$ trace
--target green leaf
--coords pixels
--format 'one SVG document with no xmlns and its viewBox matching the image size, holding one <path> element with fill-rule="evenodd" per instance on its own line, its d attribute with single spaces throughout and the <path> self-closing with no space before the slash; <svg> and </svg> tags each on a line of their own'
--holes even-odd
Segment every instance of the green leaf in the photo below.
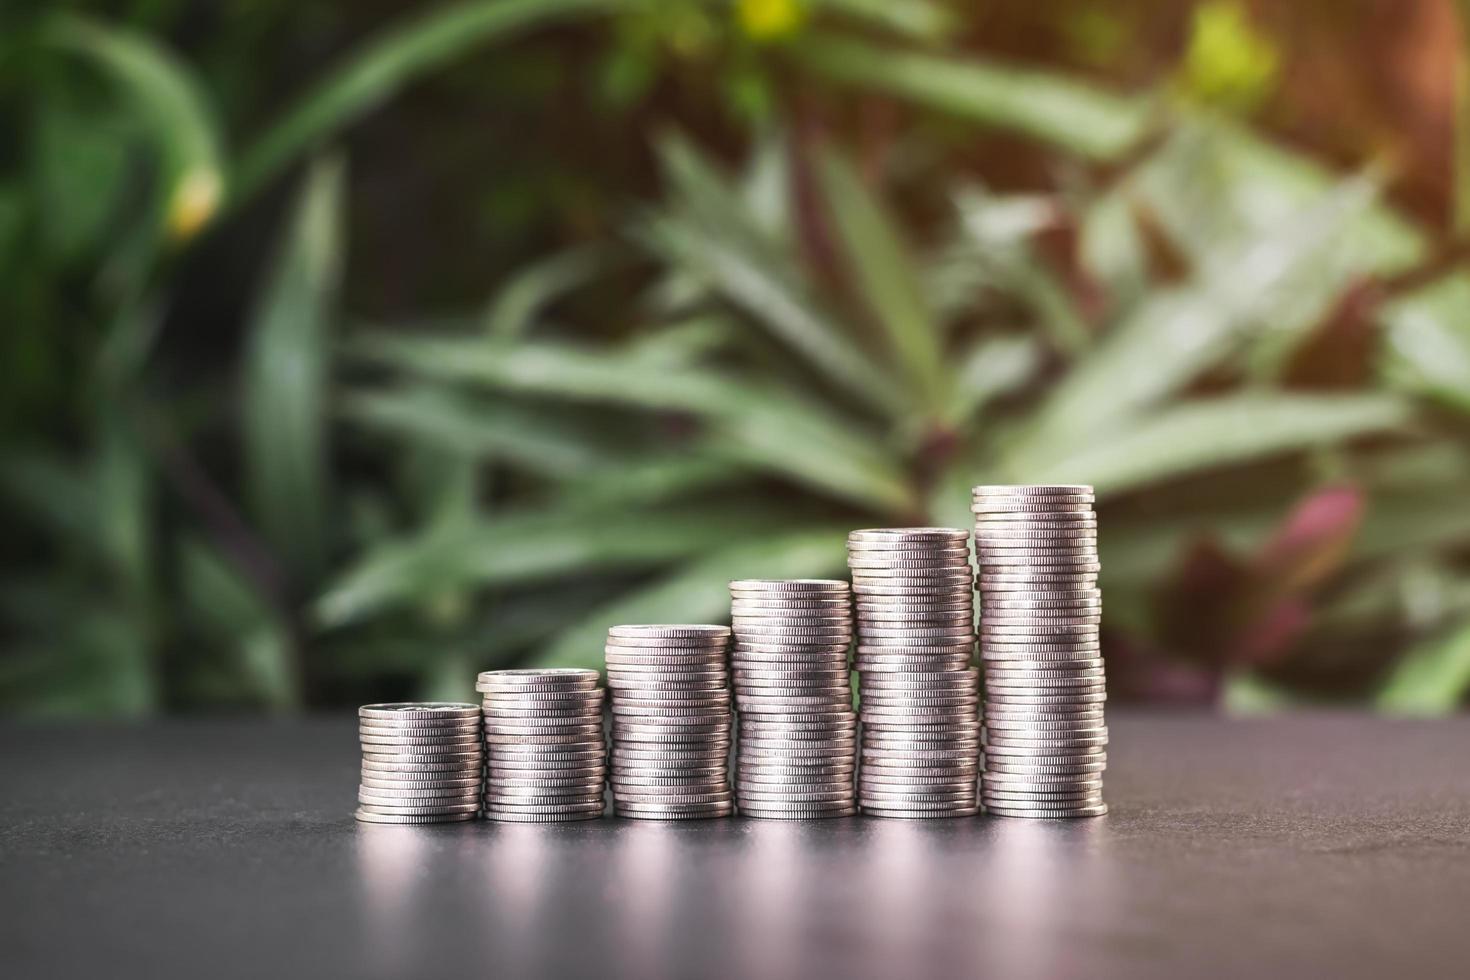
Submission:
<svg viewBox="0 0 1470 980">
<path fill-rule="evenodd" d="M 789 520 L 781 507 L 754 503 L 741 507 L 700 502 L 692 505 L 640 511 L 598 509 L 572 513 L 552 512 L 508 515 L 439 533 L 380 544 L 330 584 L 314 605 L 314 617 L 322 626 L 335 627 L 453 590 L 557 580 L 563 577 L 611 571 L 634 572 L 719 547 L 732 540 L 784 531 Z"/>
<path fill-rule="evenodd" d="M 940 5 L 923 0 L 814 0 L 814 5 L 840 13 L 854 21 L 867 22 L 900 35 L 922 40 L 939 40 L 950 34 L 956 23 L 952 13 Z"/>
<path fill-rule="evenodd" d="M 1352 216 L 1362 213 L 1374 196 L 1371 185 L 1352 180 L 1306 214 L 1297 214 L 1273 236 L 1265 236 L 1199 270 L 1194 283 L 1154 293 L 1127 316 L 1052 391 L 1026 439 L 1048 447 L 1096 445 L 1096 435 L 1115 427 L 1126 428 L 1125 420 L 1176 392 L 1241 345 L 1244 337 L 1270 324 L 1284 302 L 1289 303 L 1303 272 L 1312 268 L 1323 249 L 1332 249 Z"/>
<path fill-rule="evenodd" d="M 130 164 L 127 126 L 118 122 L 116 109 L 83 111 L 66 104 L 64 100 L 43 96 L 34 108 L 35 122 L 31 135 L 34 207 L 45 218 L 37 223 L 47 254 L 62 264 L 90 258 L 114 219 Z"/>
<path fill-rule="evenodd" d="M 473 0 L 420 13 L 388 27 L 328 71 L 325 78 L 303 96 L 242 154 L 234 181 L 239 199 L 249 197 L 288 166 L 296 157 L 329 139 L 336 131 L 369 113 L 416 77 L 440 67 L 475 48 L 562 19 L 613 9 L 625 5 L 626 0 Z"/>
<path fill-rule="evenodd" d="M 958 368 L 952 404 L 947 416 L 954 423 L 969 421 L 991 400 L 1016 392 L 1034 377 L 1042 362 L 1042 351 L 1034 338 L 1021 336 L 1005 336 L 981 339 L 962 358 Z"/>
<path fill-rule="evenodd" d="M 1408 405 L 1394 397 L 1374 395 L 1295 395 L 1252 392 L 1175 405 L 1136 419 L 1111 438 L 1084 445 L 1058 457 L 1012 456 L 1003 464 L 1008 477 L 1017 482 L 1084 482 L 1094 484 L 1100 494 L 1118 493 L 1155 482 L 1213 468 L 1401 428 L 1412 418 Z"/>
<path fill-rule="evenodd" d="M 327 429 L 325 416 L 329 366 L 328 338 L 340 281 L 343 168 L 340 159 L 316 162 L 308 173 L 252 319 L 246 344 L 242 395 L 245 465 L 254 513 L 273 546 L 307 581 L 321 572 L 327 556 Z"/>
<path fill-rule="evenodd" d="M 891 416 L 907 415 L 911 407 L 894 385 L 891 377 L 877 366 L 859 344 L 853 331 L 821 307 L 799 274 L 795 257 L 765 230 L 738 193 L 685 141 L 671 137 L 661 143 L 661 157 L 678 205 L 669 213 L 650 216 L 639 229 L 639 237 L 671 265 L 689 270 L 811 363 L 828 382 Z"/>
<path fill-rule="evenodd" d="M 858 40 L 811 36 L 793 53 L 808 67 L 839 82 L 884 93 L 998 128 L 1013 130 L 1086 158 L 1107 159 L 1120 155 L 1143 136 L 1151 109 L 1145 100 L 1108 94 L 1094 85 L 1047 72 L 880 47 Z"/>
<path fill-rule="evenodd" d="M 1396 386 L 1433 397 L 1464 412 L 1470 412 L 1470 296 L 1470 277 L 1455 275 L 1393 302 L 1381 311 L 1380 318 L 1386 328 L 1385 375 Z"/>
<path fill-rule="evenodd" d="M 1219 256 L 1233 254 L 1257 241 L 1290 240 L 1290 232 L 1344 184 L 1334 171 L 1299 153 L 1270 142 L 1246 127 L 1212 115 L 1182 115 L 1164 145 L 1128 175 L 1128 189 L 1174 243 L 1196 264 L 1207 265 Z M 1425 236 L 1384 202 L 1367 201 L 1342 216 L 1343 226 L 1323 254 L 1338 258 L 1350 272 L 1388 274 L 1408 269 L 1424 258 Z"/>
<path fill-rule="evenodd" d="M 847 164 L 837 154 L 825 154 L 821 171 L 829 214 L 836 226 L 852 284 L 865 299 L 884 330 L 893 353 L 905 369 L 918 402 L 936 415 L 948 396 L 949 379 L 944 369 L 941 337 L 906 249 L 889 217 Z"/>
<path fill-rule="evenodd" d="M 495 389 L 622 405 L 643 410 L 669 410 L 693 413 L 710 425 L 709 435 L 717 452 L 824 489 L 833 495 L 883 509 L 910 507 L 914 494 L 898 461 L 884 452 L 868 432 L 810 400 L 773 386 L 746 384 L 698 368 L 673 365 L 641 355 L 543 343 L 510 345 L 442 339 L 381 336 L 363 339 L 356 348 L 377 361 L 434 378 L 482 383 Z"/>
<path fill-rule="evenodd" d="M 181 61 L 145 35 L 66 13 L 56 17 L 49 26 L 45 36 L 56 45 L 90 59 L 124 86 L 148 121 L 158 145 L 166 183 L 164 223 L 173 238 L 189 239 L 213 218 L 225 192 L 220 141 L 212 109 L 207 105 L 202 88 Z"/>
<path fill-rule="evenodd" d="M 795 531 L 776 531 L 740 541 L 684 566 L 655 583 L 595 609 L 564 631 L 535 662 L 546 665 L 572 665 L 602 668 L 605 633 L 611 625 L 646 623 L 727 623 L 729 619 L 729 581 L 743 577 L 798 578 L 841 576 L 845 573 L 846 527 L 834 526 Z"/>
<path fill-rule="evenodd" d="M 571 478 L 613 463 L 613 458 L 596 443 L 596 432 L 547 418 L 547 413 L 504 401 L 492 403 L 447 390 L 421 386 L 412 389 L 356 393 L 343 398 L 342 411 L 346 418 L 362 426 L 403 440 L 408 445 L 427 445 L 463 457 L 485 457 L 508 461 L 534 472 Z"/>
<path fill-rule="evenodd" d="M 536 263 L 518 272 L 498 291 L 486 310 L 484 321 L 486 333 L 496 337 L 519 337 L 527 334 L 543 307 L 561 295 L 586 283 L 602 270 L 606 258 L 598 249 L 586 248 L 568 250 Z"/>
<path fill-rule="evenodd" d="M 1118 307 L 1130 305 L 1143 295 L 1149 284 L 1149 261 L 1146 245 L 1135 218 L 1127 184 L 1111 188 L 1089 203 L 1083 216 L 1078 246 L 1080 263 L 1087 272 L 1108 290 L 1110 300 Z"/>
<path fill-rule="evenodd" d="M 222 649 L 230 651 L 237 682 L 244 688 L 240 694 L 253 694 L 261 703 L 280 710 L 299 706 L 300 699 L 288 631 L 242 576 L 202 542 L 188 537 L 180 545 L 179 557 L 183 598 L 197 620 L 208 629 Z"/>
<path fill-rule="evenodd" d="M 1401 658 L 1383 684 L 1376 699 L 1379 710 L 1400 714 L 1431 715 L 1448 714 L 1456 710 L 1470 688 L 1470 624 L 1463 624 L 1450 633 L 1411 649 Z"/>
</svg>

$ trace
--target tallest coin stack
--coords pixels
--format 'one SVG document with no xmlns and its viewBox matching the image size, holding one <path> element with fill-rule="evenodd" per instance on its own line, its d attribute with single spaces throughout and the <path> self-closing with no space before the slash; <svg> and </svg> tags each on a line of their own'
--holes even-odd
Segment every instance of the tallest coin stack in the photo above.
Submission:
<svg viewBox="0 0 1470 980">
<path fill-rule="evenodd" d="M 1096 816 L 1108 812 L 1102 797 L 1102 773 L 1106 764 L 1105 685 L 1099 640 L 1101 600 L 1096 584 L 1099 569 L 1093 487 L 1078 485 L 976 486 L 971 493 L 980 603 L 980 642 L 985 674 L 983 802 L 989 814 L 1036 818 Z"/>
</svg>

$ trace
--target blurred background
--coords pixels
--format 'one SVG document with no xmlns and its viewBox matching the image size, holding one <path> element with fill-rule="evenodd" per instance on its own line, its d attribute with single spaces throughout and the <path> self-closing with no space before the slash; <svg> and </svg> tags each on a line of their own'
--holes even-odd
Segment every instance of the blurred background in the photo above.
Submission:
<svg viewBox="0 0 1470 980">
<path fill-rule="evenodd" d="M 1055 0 L 509 0 L 327 3 L 274 0 L 57 0 L 0 15 L 0 712 L 41 716 L 300 710 L 390 699 L 470 696 L 476 670 L 524 664 L 600 664 L 604 628 L 616 622 L 725 621 L 729 578 L 842 575 L 848 528 L 918 523 L 969 524 L 967 487 L 980 482 L 1093 482 L 1099 491 L 1106 645 L 1113 700 L 1221 706 L 1234 712 L 1337 703 L 1424 714 L 1455 711 L 1470 685 L 1470 5 L 1456 0 Z"/>
</svg>

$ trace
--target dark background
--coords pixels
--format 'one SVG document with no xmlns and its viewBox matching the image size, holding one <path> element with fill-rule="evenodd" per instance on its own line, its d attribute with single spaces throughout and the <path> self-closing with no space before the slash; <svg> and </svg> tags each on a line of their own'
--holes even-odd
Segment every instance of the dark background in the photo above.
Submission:
<svg viewBox="0 0 1470 980">
<path fill-rule="evenodd" d="M 1116 699 L 1212 703 L 1239 710 L 1336 701 L 1430 714 L 1455 710 L 1470 685 L 1470 159 L 1464 6 L 1443 0 L 1269 3 L 889 1 L 320 3 L 144 1 L 8 7 L 0 25 L 0 709 L 16 714 L 125 715 L 208 710 L 285 710 L 411 697 L 464 697 L 476 670 L 525 663 L 600 663 L 602 631 L 619 621 L 722 621 L 729 577 L 841 574 L 846 528 L 966 520 L 966 489 L 975 482 L 1090 481 L 1099 487 L 1110 687 Z"/>
</svg>

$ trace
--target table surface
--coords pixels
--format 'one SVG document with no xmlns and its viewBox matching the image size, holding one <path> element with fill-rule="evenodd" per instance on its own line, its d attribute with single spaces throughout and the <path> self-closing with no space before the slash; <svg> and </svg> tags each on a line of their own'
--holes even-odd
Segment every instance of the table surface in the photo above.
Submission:
<svg viewBox="0 0 1470 980">
<path fill-rule="evenodd" d="M 358 768 L 354 723 L 346 718 L 284 722 L 179 721 L 136 726 L 0 726 L 0 963 L 14 977 L 422 977 L 446 975 L 613 977 L 1020 977 L 1465 976 L 1470 955 L 1470 717 L 1432 723 L 1317 714 L 1246 721 L 1113 712 L 1106 818 L 1066 823 L 983 818 L 909 822 L 861 818 L 791 823 L 734 819 L 670 825 L 619 820 L 557 825 L 360 826 L 351 819 Z"/>
</svg>

